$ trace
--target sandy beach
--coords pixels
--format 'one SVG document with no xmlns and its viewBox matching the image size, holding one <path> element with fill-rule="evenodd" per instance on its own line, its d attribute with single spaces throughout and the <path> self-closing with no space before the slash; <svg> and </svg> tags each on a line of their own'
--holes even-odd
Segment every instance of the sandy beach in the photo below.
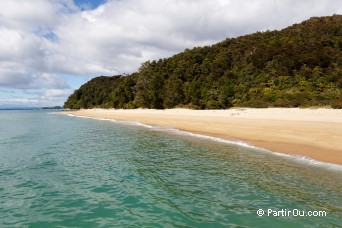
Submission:
<svg viewBox="0 0 342 228">
<path fill-rule="evenodd" d="M 134 121 L 146 124 L 173 127 L 181 130 L 232 140 L 244 141 L 252 145 L 274 151 L 289 154 L 305 156 L 315 160 L 342 165 L 342 110 L 326 109 L 271 108 L 267 109 L 238 108 L 226 110 L 195 110 L 181 109 L 159 110 L 142 109 L 128 110 L 114 110 L 94 109 L 65 112 L 61 113 L 83 116 L 129 121 Z"/>
</svg>

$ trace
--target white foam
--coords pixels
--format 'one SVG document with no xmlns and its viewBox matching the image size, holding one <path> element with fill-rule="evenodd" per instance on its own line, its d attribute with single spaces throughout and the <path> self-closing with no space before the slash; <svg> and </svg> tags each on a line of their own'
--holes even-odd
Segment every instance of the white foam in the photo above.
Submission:
<svg viewBox="0 0 342 228">
<path fill-rule="evenodd" d="M 151 129 L 154 128 L 153 126 L 149 125 L 134 121 L 115 121 L 118 123 L 126 125 L 131 125 L 143 127 Z"/>
<path fill-rule="evenodd" d="M 242 141 L 235 141 L 209 136 L 193 133 L 180 130 L 174 128 L 170 128 L 166 130 L 169 131 L 179 134 L 194 137 L 206 139 L 222 143 L 230 144 L 240 146 L 257 150 L 260 152 L 264 152 L 271 155 L 283 157 L 287 159 L 295 160 L 295 161 L 309 165 L 317 166 L 330 170 L 335 170 L 342 171 L 342 165 L 335 164 L 324 162 L 318 161 L 311 158 L 305 156 L 288 154 L 283 153 L 269 150 L 265 148 L 259 147 L 254 146 Z"/>
<path fill-rule="evenodd" d="M 86 116 L 82 116 L 71 114 L 67 114 L 68 116 L 75 117 L 83 118 L 87 119 L 91 119 L 103 121 L 107 121 L 114 122 L 126 125 L 130 125 L 139 126 L 147 128 L 153 128 L 153 126 L 149 125 L 134 121 L 124 121 L 111 119 L 107 118 L 91 117 Z"/>
<path fill-rule="evenodd" d="M 324 169 L 334 171 L 342 171 L 342 165 L 335 164 L 331 163 L 323 162 L 316 160 L 313 159 L 305 156 L 290 154 L 280 153 L 282 152 L 271 151 L 264 148 L 261 148 L 263 151 L 268 152 L 273 155 L 283 157 L 283 158 L 293 160 L 300 163 L 312 166 L 324 168 Z"/>
<path fill-rule="evenodd" d="M 188 132 L 180 130 L 173 128 L 167 128 L 166 131 L 169 131 L 178 134 L 194 137 L 206 139 L 222 143 L 231 144 L 240 146 L 255 149 L 260 149 L 245 142 L 241 141 L 235 141 L 219 138 L 211 136 L 203 135 L 195 133 Z"/>
<path fill-rule="evenodd" d="M 170 127 L 153 126 L 134 121 L 124 121 L 105 118 L 89 117 L 85 116 L 81 116 L 70 114 L 66 114 L 69 116 L 96 120 L 107 121 L 115 122 L 121 124 L 138 126 L 158 131 L 168 132 L 176 134 L 205 139 L 221 143 L 229 144 L 257 150 L 260 152 L 266 153 L 271 155 L 278 156 L 308 165 L 312 166 L 319 167 L 329 170 L 336 171 L 342 171 L 342 165 L 335 164 L 318 161 L 305 156 L 296 155 L 288 154 L 283 153 L 269 150 L 261 147 L 254 146 L 242 141 L 236 141 L 224 139 L 216 137 L 198 134 L 185 131 Z"/>
</svg>

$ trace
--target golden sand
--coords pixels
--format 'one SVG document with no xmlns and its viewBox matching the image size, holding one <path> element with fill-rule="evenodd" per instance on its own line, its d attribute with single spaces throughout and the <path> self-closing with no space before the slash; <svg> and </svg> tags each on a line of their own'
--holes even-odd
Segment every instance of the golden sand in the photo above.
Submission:
<svg viewBox="0 0 342 228">
<path fill-rule="evenodd" d="M 158 110 L 145 109 L 125 110 L 115 110 L 93 109 L 68 112 L 62 112 L 82 116 L 113 119 L 117 120 L 134 121 L 146 124 L 173 127 L 181 130 L 228 139 L 242 140 L 256 146 L 279 152 L 304 156 L 317 160 L 330 163 L 342 164 L 342 110 L 326 109 L 271 108 L 267 109 L 261 109 L 239 108 L 240 109 L 218 110 L 196 110 L 180 109 Z"/>
</svg>

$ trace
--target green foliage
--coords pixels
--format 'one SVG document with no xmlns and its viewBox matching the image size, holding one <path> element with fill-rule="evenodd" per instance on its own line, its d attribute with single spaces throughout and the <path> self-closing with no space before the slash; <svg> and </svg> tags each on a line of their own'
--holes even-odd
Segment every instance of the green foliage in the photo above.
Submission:
<svg viewBox="0 0 342 228">
<path fill-rule="evenodd" d="M 111 77 L 101 76 L 93 79 L 83 85 L 71 95 L 69 97 L 65 103 L 64 108 L 76 109 L 85 108 L 124 108 L 125 105 L 134 99 L 134 94 L 135 78 L 133 74 L 132 76 L 128 77 L 115 76 Z"/>
<path fill-rule="evenodd" d="M 332 100 L 331 107 L 337 109 L 342 109 L 342 101 L 340 100 L 334 100 L 333 102 Z"/>
<path fill-rule="evenodd" d="M 336 15 L 329 17 L 316 17 L 279 31 L 258 32 L 253 34 L 226 40 L 214 45 L 199 48 L 187 49 L 183 52 L 166 59 L 144 62 L 138 72 L 128 76 L 102 77 L 95 78 L 83 85 L 71 95 L 65 103 L 65 107 L 74 109 L 99 107 L 106 108 L 166 108 L 183 107 L 195 109 L 224 109 L 234 106 L 263 107 L 291 107 L 330 106 L 334 108 L 341 108 L 342 92 L 342 16 Z"/>
<path fill-rule="evenodd" d="M 191 103 L 187 104 L 183 105 L 185 104 L 180 104 L 175 107 L 177 108 L 181 108 L 188 109 L 199 110 L 200 108 L 200 107 Z"/>
</svg>

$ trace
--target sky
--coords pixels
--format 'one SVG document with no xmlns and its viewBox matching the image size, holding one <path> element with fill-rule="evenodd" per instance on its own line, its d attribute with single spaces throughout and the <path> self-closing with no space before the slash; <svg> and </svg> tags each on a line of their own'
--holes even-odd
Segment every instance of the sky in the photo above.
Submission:
<svg viewBox="0 0 342 228">
<path fill-rule="evenodd" d="M 214 44 L 224 39 L 266 30 L 282 29 L 295 23 L 299 23 L 314 16 L 327 16 L 335 14 L 342 14 L 342 0 L 211 0 L 57 0 L 0 0 L 0 104 L 10 104 L 32 106 L 48 106 L 63 105 L 68 96 L 77 88 L 92 78 L 101 75 L 108 75 L 127 74 L 138 71 L 141 64 L 146 61 L 169 57 L 188 48 Z"/>
</svg>

